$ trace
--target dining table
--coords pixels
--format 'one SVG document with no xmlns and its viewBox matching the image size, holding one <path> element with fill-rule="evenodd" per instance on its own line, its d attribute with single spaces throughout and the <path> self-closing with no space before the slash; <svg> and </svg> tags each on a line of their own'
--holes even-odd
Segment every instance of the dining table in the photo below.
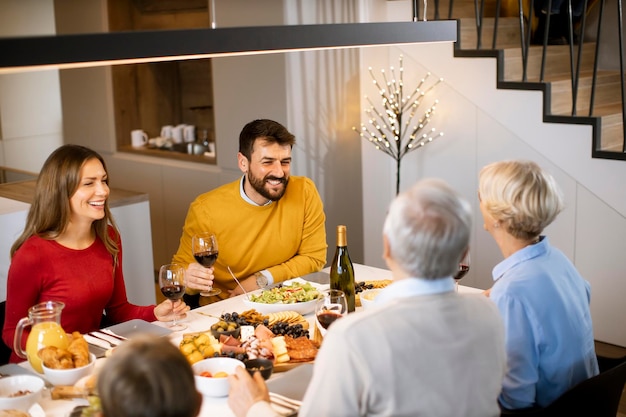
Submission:
<svg viewBox="0 0 626 417">
<path fill-rule="evenodd" d="M 240 313 L 250 309 L 243 301 L 249 295 L 243 294 L 203 306 L 189 311 L 184 319 L 178 320 L 187 326 L 185 330 L 168 332 L 168 323 L 156 321 L 148 324 L 155 329 L 160 328 L 164 337 L 168 337 L 174 345 L 179 346 L 184 334 L 208 331 L 222 314 L 236 312 Z M 312 372 L 312 364 L 303 364 L 282 372 L 274 372 L 267 382 L 271 393 L 275 387 L 277 392 L 281 390 L 288 392 L 278 392 L 298 400 L 302 399 Z M 71 412 L 76 406 L 87 405 L 87 399 L 57 400 L 52 400 L 48 389 L 44 393 L 37 407 L 31 410 L 31 417 L 69 417 Z M 227 403 L 228 397 L 212 397 L 204 396 L 202 406 L 198 417 L 230 417 L 234 416 Z M 385 269 L 359 264 L 354 264 L 355 282 L 367 281 L 388 280 L 392 279 L 391 271 Z M 323 290 L 329 287 L 329 267 L 322 271 L 297 278 L 309 282 Z M 309 323 L 309 334 L 313 337 L 312 329 L 316 327 L 314 312 L 303 315 Z M 480 289 L 459 285 L 457 290 L 461 293 L 481 293 Z M 95 372 L 105 365 L 107 357 L 101 357 L 96 360 Z M 27 361 L 17 365 L 25 372 L 34 372 Z M 258 293 L 263 290 L 259 289 L 252 293 Z M 356 313 L 363 307 L 357 307 Z"/>
</svg>

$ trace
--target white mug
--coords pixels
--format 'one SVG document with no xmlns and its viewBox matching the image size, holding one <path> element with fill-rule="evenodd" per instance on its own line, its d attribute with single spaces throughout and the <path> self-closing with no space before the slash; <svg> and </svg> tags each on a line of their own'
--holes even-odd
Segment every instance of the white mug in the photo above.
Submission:
<svg viewBox="0 0 626 417">
<path fill-rule="evenodd" d="M 161 132 L 160 137 L 167 139 L 173 137 L 173 126 L 171 125 L 166 125 L 161 128 Z"/>
<path fill-rule="evenodd" d="M 183 130 L 183 138 L 184 142 L 195 142 L 196 138 L 195 133 L 195 126 L 193 125 L 185 125 L 184 129 Z"/>
<path fill-rule="evenodd" d="M 184 129 L 186 125 L 184 124 L 180 124 L 172 128 L 172 134 L 171 138 L 173 139 L 175 143 L 182 143 L 183 139 Z"/>
<path fill-rule="evenodd" d="M 143 130 L 137 129 L 131 131 L 131 143 L 133 147 L 141 147 L 145 145 L 148 141 L 148 136 Z"/>
</svg>

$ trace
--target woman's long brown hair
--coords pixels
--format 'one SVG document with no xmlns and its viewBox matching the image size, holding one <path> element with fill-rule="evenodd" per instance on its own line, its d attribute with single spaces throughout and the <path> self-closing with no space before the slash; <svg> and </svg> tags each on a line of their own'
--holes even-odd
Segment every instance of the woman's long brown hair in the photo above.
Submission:
<svg viewBox="0 0 626 417">
<path fill-rule="evenodd" d="M 36 183 L 34 200 L 29 210 L 24 231 L 12 245 L 10 253 L 12 258 L 16 252 L 28 238 L 35 235 L 48 240 L 55 240 L 64 232 L 69 223 L 71 216 L 70 199 L 76 191 L 80 182 L 81 169 L 86 162 L 92 159 L 97 159 L 102 163 L 104 170 L 108 173 L 104 159 L 96 152 L 88 148 L 77 145 L 63 145 L 55 150 L 46 160 L 41 170 Z M 117 242 L 119 232 L 109 209 L 108 198 L 104 207 L 104 218 L 92 222 L 92 227 L 107 249 L 112 256 L 115 266 L 117 263 L 119 248 Z M 111 225 L 115 233 L 112 237 L 108 232 L 108 225 Z"/>
</svg>

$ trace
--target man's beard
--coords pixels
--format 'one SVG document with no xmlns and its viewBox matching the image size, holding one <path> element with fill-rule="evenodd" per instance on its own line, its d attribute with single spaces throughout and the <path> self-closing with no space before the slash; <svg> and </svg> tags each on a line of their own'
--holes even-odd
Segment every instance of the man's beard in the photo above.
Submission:
<svg viewBox="0 0 626 417">
<path fill-rule="evenodd" d="M 288 177 L 279 178 L 272 176 L 267 176 L 263 178 L 259 178 L 248 172 L 247 178 L 250 184 L 256 192 L 265 198 L 272 201 L 278 201 L 285 193 L 288 182 Z M 284 186 L 279 191 L 275 191 L 267 189 L 267 180 L 276 180 L 281 182 Z"/>
</svg>

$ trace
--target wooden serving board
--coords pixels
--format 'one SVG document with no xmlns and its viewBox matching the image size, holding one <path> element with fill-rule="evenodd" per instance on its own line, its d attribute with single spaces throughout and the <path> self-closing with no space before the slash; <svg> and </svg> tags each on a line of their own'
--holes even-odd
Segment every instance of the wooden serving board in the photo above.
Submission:
<svg viewBox="0 0 626 417">
<path fill-rule="evenodd" d="M 273 372 L 285 372 L 304 364 L 312 364 L 315 362 L 313 361 L 307 361 L 303 362 L 285 362 L 278 364 L 274 364 Z"/>
</svg>

